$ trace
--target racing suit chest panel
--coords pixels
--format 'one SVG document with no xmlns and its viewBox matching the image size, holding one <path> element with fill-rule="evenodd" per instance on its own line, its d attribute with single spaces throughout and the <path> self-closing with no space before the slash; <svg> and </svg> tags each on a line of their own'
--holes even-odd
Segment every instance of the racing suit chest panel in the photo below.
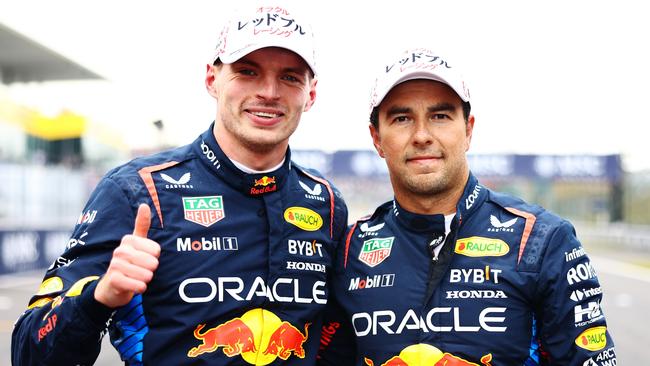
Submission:
<svg viewBox="0 0 650 366">
<path fill-rule="evenodd" d="M 351 320 L 354 332 L 362 341 L 358 342 L 360 354 L 373 354 L 395 347 L 404 342 L 413 344 L 419 342 L 420 334 L 416 331 L 409 331 L 417 321 L 413 319 L 404 321 L 405 315 L 419 317 L 425 295 L 427 278 L 431 257 L 426 251 L 426 238 L 415 235 L 407 237 L 394 234 L 393 227 L 388 221 L 379 220 L 366 223 L 354 231 L 349 245 L 347 265 L 343 272 L 337 273 L 335 288 L 339 298 L 345 298 L 343 305 L 348 316 Z"/>
<path fill-rule="evenodd" d="M 524 273 L 517 270 L 518 253 L 525 221 L 485 202 L 474 215 L 467 217 L 458 229 L 453 246 L 453 256 L 448 270 L 432 298 L 429 309 L 445 309 L 432 316 L 443 327 L 442 331 L 429 334 L 432 344 L 439 344 L 448 352 L 465 355 L 468 360 L 478 361 L 487 354 L 492 354 L 494 364 L 521 364 L 527 358 L 532 334 L 532 316 L 531 311 L 537 277 L 535 273 Z M 500 222 L 510 222 L 506 229 Z M 463 347 L 469 343 L 474 347 L 469 348 Z"/>
<path fill-rule="evenodd" d="M 422 343 L 435 346 L 440 350 L 476 362 L 488 354 L 493 354 L 494 364 L 522 364 L 527 357 L 532 335 L 531 305 L 535 288 L 536 274 L 517 271 L 517 260 L 524 220 L 515 220 L 508 230 L 493 230 L 489 220 L 478 214 L 466 219 L 456 233 L 449 233 L 456 238 L 444 244 L 453 246 L 453 254 L 447 270 L 431 298 L 423 304 L 431 255 L 426 251 L 427 235 L 410 231 L 389 224 L 391 220 L 386 218 L 386 225 L 376 232 L 356 230 L 351 237 L 346 268 L 337 277 L 336 290 L 351 321 L 356 335 L 360 339 L 358 352 L 360 356 L 384 354 L 373 362 L 384 362 L 410 345 Z M 368 266 L 365 254 L 373 243 L 375 248 L 384 248 L 389 246 L 380 242 L 391 238 L 392 242 L 390 254 L 374 267 Z M 366 223 L 366 228 L 377 226 L 377 220 Z M 513 217 L 496 215 L 502 222 Z M 387 275 L 395 277 L 390 287 Z"/>
<path fill-rule="evenodd" d="M 329 202 L 319 202 L 317 207 L 312 207 L 312 215 L 321 217 L 319 229 L 308 225 L 306 231 L 284 219 L 283 214 L 288 207 L 305 207 L 305 200 L 288 193 L 294 177 L 286 177 L 286 185 L 275 192 L 256 197 L 243 195 L 232 187 L 193 167 L 190 161 L 165 171 L 166 176 L 179 177 L 189 170 L 192 174 L 192 186 L 170 187 L 157 173 L 153 174 L 161 204 L 164 228 L 150 231 L 152 239 L 160 243 L 162 249 L 156 274 L 143 298 L 145 313 L 149 326 L 149 333 L 145 339 L 145 348 L 150 355 L 177 357 L 178 347 L 189 350 L 197 343 L 191 332 L 200 322 L 211 328 L 240 315 L 248 309 L 261 308 L 270 310 L 282 319 L 299 326 L 312 319 L 324 305 L 327 296 L 326 277 L 329 270 L 333 245 L 328 226 L 322 224 L 322 218 L 329 217 Z M 174 338 L 167 333 L 171 322 L 189 330 L 185 336 Z M 301 217 L 304 222 L 315 219 Z M 223 356 L 220 351 L 213 356 Z"/>
</svg>

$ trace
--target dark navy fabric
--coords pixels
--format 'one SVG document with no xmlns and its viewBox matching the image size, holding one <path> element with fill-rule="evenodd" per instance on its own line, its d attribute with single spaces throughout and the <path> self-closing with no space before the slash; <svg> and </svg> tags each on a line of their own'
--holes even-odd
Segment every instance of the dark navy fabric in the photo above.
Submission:
<svg viewBox="0 0 650 366">
<path fill-rule="evenodd" d="M 596 365 L 615 364 L 616 355 L 601 306 L 602 291 L 595 272 L 570 223 L 537 206 L 529 205 L 516 198 L 489 190 L 470 175 L 451 225 L 451 232 L 443 239 L 439 238 L 443 215 L 417 215 L 406 211 L 395 201 L 385 203 L 370 216 L 351 226 L 337 257 L 330 304 L 325 319 L 319 357 L 323 365 L 568 365 Z M 437 257 L 429 250 L 441 240 L 445 241 Z"/>
<path fill-rule="evenodd" d="M 261 174 L 245 174 L 234 166 L 221 150 L 213 135 L 212 126 L 190 145 L 132 161 L 111 171 L 100 181 L 79 218 L 67 248 L 46 273 L 41 287 L 17 322 L 12 336 L 12 359 L 14 365 L 90 365 L 99 354 L 101 337 L 109 330 L 111 340 L 126 364 L 175 365 L 194 364 L 313 364 L 318 347 L 322 312 L 328 297 L 327 284 L 333 257 L 347 225 L 347 210 L 339 192 L 317 172 L 302 168 L 293 163 L 288 149 L 284 164 L 275 171 Z M 152 220 L 148 237 L 162 245 L 159 266 L 145 293 L 134 297 L 130 304 L 114 311 L 95 301 L 93 294 L 98 279 L 106 270 L 114 250 L 123 236 L 132 232 L 137 208 L 142 202 L 151 206 Z"/>
</svg>

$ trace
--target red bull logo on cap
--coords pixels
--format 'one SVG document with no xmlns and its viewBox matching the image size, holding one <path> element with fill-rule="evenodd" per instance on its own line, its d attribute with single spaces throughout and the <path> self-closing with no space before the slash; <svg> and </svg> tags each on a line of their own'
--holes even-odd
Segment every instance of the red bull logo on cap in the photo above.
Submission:
<svg viewBox="0 0 650 366">
<path fill-rule="evenodd" d="M 383 366 L 470 366 L 491 366 L 492 356 L 491 354 L 484 355 L 480 360 L 481 364 L 471 362 L 447 352 L 443 352 L 434 346 L 422 343 L 409 346 L 403 349 L 397 357 L 396 355 L 380 365 Z M 365 363 L 369 366 L 375 366 L 373 361 L 369 358 L 364 358 Z"/>
<path fill-rule="evenodd" d="M 217 326 L 204 331 L 205 324 L 198 324 L 193 333 L 194 337 L 203 343 L 189 350 L 188 357 L 198 357 L 206 353 L 211 353 L 216 351 L 221 347 L 223 353 L 230 358 L 239 355 L 247 362 L 254 365 L 267 365 L 278 358 L 286 360 L 293 355 L 299 358 L 305 358 L 304 342 L 308 339 L 308 329 L 310 322 L 304 325 L 304 334 L 297 328 L 287 321 L 283 321 L 270 311 L 258 308 L 248 311 L 239 318 L 235 318 Z"/>
</svg>

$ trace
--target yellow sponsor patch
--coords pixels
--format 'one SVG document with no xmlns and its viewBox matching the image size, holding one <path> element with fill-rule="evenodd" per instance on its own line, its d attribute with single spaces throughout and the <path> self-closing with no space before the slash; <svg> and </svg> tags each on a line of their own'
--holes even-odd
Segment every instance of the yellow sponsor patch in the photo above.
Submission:
<svg viewBox="0 0 650 366">
<path fill-rule="evenodd" d="M 592 351 L 597 351 L 602 349 L 606 346 L 607 342 L 606 335 L 606 326 L 599 326 L 597 327 L 590 328 L 581 333 L 575 340 L 575 344 L 581 348 L 586 349 Z"/>
<path fill-rule="evenodd" d="M 35 295 L 37 296 L 44 295 L 60 291 L 63 289 L 63 281 L 58 277 L 52 277 L 43 281 L 39 287 L 38 291 Z"/>
<path fill-rule="evenodd" d="M 52 298 L 46 297 L 45 298 L 41 298 L 35 301 L 31 304 L 29 305 L 27 309 L 39 308 L 44 306 L 51 302 L 52 302 Z"/>
<path fill-rule="evenodd" d="M 473 237 L 458 239 L 455 246 L 455 253 L 471 257 L 502 256 L 509 252 L 509 247 L 507 243 L 499 239 L 474 236 Z"/>
<path fill-rule="evenodd" d="M 66 292 L 65 296 L 68 297 L 72 297 L 80 295 L 83 288 L 87 283 L 91 281 L 96 280 L 100 277 L 98 276 L 90 276 L 83 278 L 78 281 Z"/>
<path fill-rule="evenodd" d="M 297 207 L 293 206 L 286 209 L 284 213 L 284 220 L 306 231 L 315 231 L 322 227 L 323 221 L 321 216 L 317 213 L 310 209 L 302 207 Z"/>
</svg>

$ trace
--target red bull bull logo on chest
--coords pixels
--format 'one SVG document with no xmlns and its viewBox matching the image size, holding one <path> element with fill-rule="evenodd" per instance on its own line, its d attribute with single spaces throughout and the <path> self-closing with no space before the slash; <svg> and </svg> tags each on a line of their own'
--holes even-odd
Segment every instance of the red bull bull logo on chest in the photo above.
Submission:
<svg viewBox="0 0 650 366">
<path fill-rule="evenodd" d="M 311 323 L 306 323 L 304 327 L 304 333 L 290 323 L 282 320 L 270 311 L 258 308 L 248 311 L 239 318 L 235 318 L 217 326 L 204 331 L 205 324 L 199 324 L 193 332 L 194 337 L 203 343 L 190 349 L 187 357 L 201 357 L 202 355 L 215 352 L 221 347 L 223 354 L 229 357 L 241 356 L 247 362 L 254 365 L 266 365 L 274 361 L 278 358 L 285 360 L 292 356 L 304 358 L 306 354 L 303 344 L 308 338 L 308 328 Z"/>
<path fill-rule="evenodd" d="M 383 366 L 491 366 L 492 354 L 483 355 L 480 360 L 481 364 L 471 362 L 447 352 L 443 352 L 434 346 L 422 343 L 409 346 L 403 349 L 397 357 L 396 355 L 380 365 Z M 375 366 L 373 361 L 369 358 L 363 358 L 367 366 Z"/>
</svg>

